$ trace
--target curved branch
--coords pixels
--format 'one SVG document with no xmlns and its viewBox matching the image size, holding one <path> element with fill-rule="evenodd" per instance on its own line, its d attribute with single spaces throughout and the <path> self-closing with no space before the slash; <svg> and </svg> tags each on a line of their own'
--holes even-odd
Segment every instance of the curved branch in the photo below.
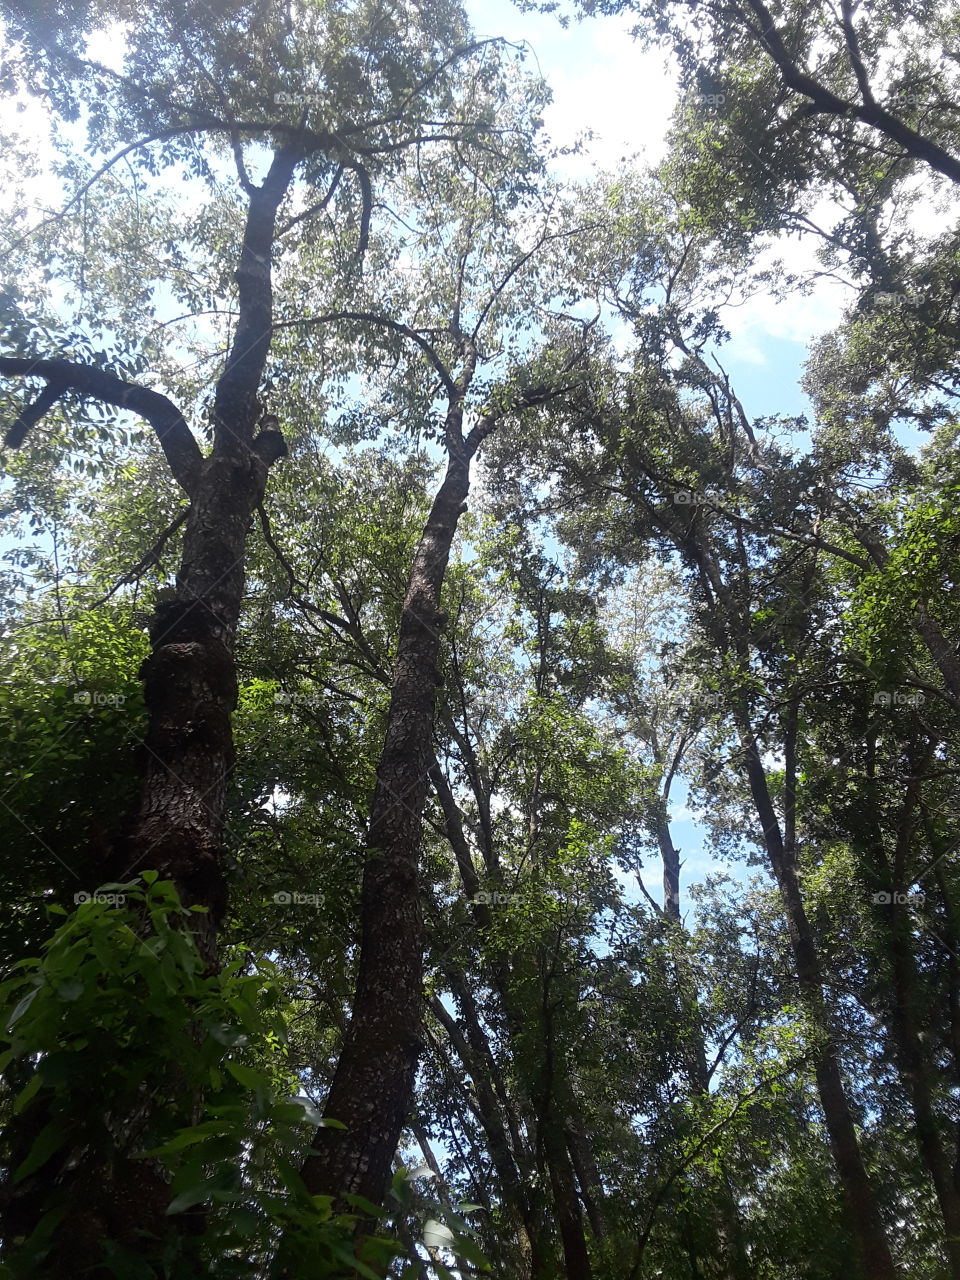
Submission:
<svg viewBox="0 0 960 1280">
<path fill-rule="evenodd" d="M 35 359 L 27 357 L 0 357 L 0 375 L 45 378 L 48 387 L 18 418 L 7 433 L 6 443 L 16 448 L 22 443 L 28 430 L 57 399 L 68 391 L 137 413 L 153 427 L 163 450 L 172 474 L 184 490 L 191 495 L 204 458 L 180 410 L 166 396 L 136 384 L 127 382 L 108 371 L 60 359 Z"/>
<path fill-rule="evenodd" d="M 339 163 L 327 192 L 323 198 L 300 213 L 286 220 L 277 232 L 278 239 L 287 233 L 292 227 L 327 208 L 336 191 L 342 177 L 344 167 L 343 163 Z"/>
<path fill-rule="evenodd" d="M 289 328 L 298 325 L 315 325 L 344 320 L 354 320 L 384 327 L 411 340 L 423 350 L 439 376 L 447 393 L 452 397 L 457 395 L 457 387 L 451 374 L 430 342 L 421 333 L 402 323 L 371 312 L 341 311 L 321 314 L 317 316 L 275 323 L 273 329 Z"/>
<path fill-rule="evenodd" d="M 4 441 L 5 446 L 17 449 L 22 445 L 31 427 L 36 424 L 63 395 L 67 389 L 62 383 L 51 379 L 33 402 L 24 407 L 20 414 L 8 429 Z"/>
<path fill-rule="evenodd" d="M 901 146 L 911 159 L 920 160 L 955 183 L 960 183 L 960 160 L 931 139 L 919 133 L 872 100 L 866 99 L 859 105 L 839 96 L 802 69 L 790 53 L 772 14 L 763 0 L 746 0 L 747 5 L 754 14 L 760 27 L 759 39 L 778 68 L 786 86 L 809 99 L 814 111 L 836 116 L 853 118 L 873 128 Z M 868 84 L 857 84 L 862 93 L 870 90 Z"/>
<path fill-rule="evenodd" d="M 372 216 L 373 200 L 373 193 L 370 175 L 366 168 L 358 162 L 345 158 L 341 162 L 342 166 L 348 168 L 356 174 L 361 194 L 361 210 L 357 250 L 354 259 L 354 264 L 362 268 L 362 264 L 369 244 L 370 229 Z"/>
<path fill-rule="evenodd" d="M 30 230 L 13 245 L 15 249 L 31 235 L 61 218 L 83 198 L 94 184 L 116 164 L 133 152 L 153 143 L 193 133 L 226 133 L 232 137 L 248 132 L 254 136 L 280 132 L 302 140 L 305 153 L 336 145 L 336 139 L 328 133 L 318 133 L 281 123 L 243 122 L 229 122 L 212 119 L 206 122 L 172 126 L 127 144 L 107 160 L 78 190 L 59 211 Z"/>
</svg>

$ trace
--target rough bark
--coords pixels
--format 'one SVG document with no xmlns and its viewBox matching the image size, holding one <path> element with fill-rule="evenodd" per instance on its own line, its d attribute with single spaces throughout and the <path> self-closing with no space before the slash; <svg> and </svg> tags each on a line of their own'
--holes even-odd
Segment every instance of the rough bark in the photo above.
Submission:
<svg viewBox="0 0 960 1280">
<path fill-rule="evenodd" d="M 325 1115 L 344 1124 L 344 1129 L 318 1128 L 311 1153 L 301 1169 L 304 1182 L 313 1195 L 358 1194 L 379 1205 L 389 1184 L 391 1164 L 412 1099 L 416 1067 L 421 1049 L 423 930 L 419 893 L 419 863 L 424 807 L 433 755 L 432 742 L 441 630 L 446 622 L 439 605 L 448 559 L 469 490 L 471 460 L 506 412 L 539 403 L 556 393 L 542 386 L 518 393 L 512 402 L 485 414 L 464 438 L 464 401 L 476 368 L 476 346 L 465 338 L 463 371 L 456 381 L 445 375 L 449 404 L 444 431 L 447 465 L 411 565 L 403 607 L 384 743 L 379 761 L 367 837 L 361 896 L 361 935 L 357 979 L 350 1021 L 325 1105 Z"/>
<path fill-rule="evenodd" d="M 280 150 L 261 187 L 252 189 L 238 267 L 239 321 L 231 351 L 216 390 L 214 443 L 211 456 L 204 458 L 179 410 L 162 394 L 124 382 L 109 373 L 56 360 L 0 360 L 0 372 L 45 377 L 48 386 L 11 427 L 7 438 L 17 444 L 46 410 L 67 391 L 137 412 L 153 425 L 173 476 L 191 499 L 174 599 L 158 605 L 150 625 L 151 652 L 141 668 L 147 714 L 143 780 L 138 805 L 103 869 L 105 879 L 124 879 L 149 868 L 174 881 L 184 903 L 207 908 L 193 918 L 198 944 L 210 969 L 216 968 L 216 933 L 226 907 L 222 844 L 226 790 L 233 759 L 231 720 L 237 693 L 233 647 L 244 587 L 244 559 L 251 518 L 263 495 L 270 465 L 286 451 L 279 431 L 257 433 L 259 387 L 270 344 L 272 311 L 271 258 L 277 211 L 302 155 Z M 143 1116 L 116 1119 L 111 1154 L 68 1149 L 7 1198 L 3 1226 L 5 1239 L 30 1234 L 57 1195 L 65 1195 L 68 1204 L 46 1264 L 51 1274 L 103 1274 L 103 1247 L 110 1240 L 149 1250 L 171 1230 L 168 1179 L 159 1163 L 136 1158 L 136 1138 Z M 185 1123 L 191 1122 L 194 1099 L 178 1099 L 173 1077 L 153 1084 L 170 1105 L 183 1105 Z M 36 1128 L 45 1105 L 38 1100 L 34 1115 L 24 1116 L 24 1133 Z M 196 1228 L 197 1214 L 187 1214 L 177 1224 L 184 1235 Z"/>
<path fill-rule="evenodd" d="M 450 552 L 469 489 L 471 458 L 497 419 L 484 420 L 463 440 L 463 399 L 473 371 L 471 362 L 451 396 L 446 425 L 447 466 L 412 562 L 402 613 L 386 731 L 371 808 L 361 895 L 361 937 L 357 979 L 351 1017 L 325 1107 L 325 1114 L 343 1123 L 344 1130 L 320 1128 L 302 1172 L 312 1194 L 357 1194 L 380 1204 L 389 1182 L 391 1164 L 412 1099 L 415 1073 L 421 1047 L 423 926 L 419 895 L 419 857 L 429 770 L 433 762 L 432 743 L 442 617 L 440 596 Z"/>
<path fill-rule="evenodd" d="M 174 601 L 159 606 L 151 623 L 151 652 L 141 668 L 149 723 L 145 739 L 145 773 L 140 802 L 128 835 L 118 853 L 115 874 L 127 875 L 150 867 L 173 880 L 185 902 L 207 907 L 207 915 L 198 917 L 198 940 L 210 965 L 215 965 L 216 930 L 226 908 L 226 890 L 222 867 L 222 838 L 227 785 L 233 763 L 232 717 L 237 693 L 233 643 L 243 597 L 246 543 L 253 515 L 263 496 L 270 464 L 286 450 L 277 431 L 255 434 L 260 411 L 257 395 L 270 345 L 272 317 L 271 259 L 277 212 L 302 154 L 292 150 L 278 150 L 262 185 L 251 192 L 237 273 L 239 320 L 226 367 L 217 384 L 214 405 L 214 446 L 194 480 Z"/>
</svg>

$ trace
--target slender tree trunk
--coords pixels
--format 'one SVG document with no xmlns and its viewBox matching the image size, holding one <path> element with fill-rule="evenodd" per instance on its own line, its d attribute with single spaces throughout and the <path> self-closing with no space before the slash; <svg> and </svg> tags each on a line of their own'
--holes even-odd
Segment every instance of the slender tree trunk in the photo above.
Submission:
<svg viewBox="0 0 960 1280">
<path fill-rule="evenodd" d="M 561 1122 L 555 1112 L 555 1106 L 551 1101 L 548 1111 L 538 1116 L 538 1128 L 548 1169 L 564 1260 L 564 1274 L 567 1280 L 591 1280 L 592 1270 L 588 1253 L 580 1204 L 576 1192 L 574 1173 Z"/>
<path fill-rule="evenodd" d="M 890 907 L 894 914 L 891 931 L 891 952 L 894 992 L 892 1029 L 900 1072 L 910 1094 L 918 1150 L 933 1183 L 945 1229 L 945 1245 L 951 1278 L 960 1280 L 960 1195 L 953 1181 L 949 1159 L 942 1143 L 942 1132 L 933 1101 L 933 1087 L 913 1012 L 917 986 L 914 961 L 904 934 L 909 927 L 899 903 Z"/>
<path fill-rule="evenodd" d="M 545 1280 L 543 1252 L 539 1244 L 542 1227 L 517 1163 L 512 1146 L 486 1067 L 488 1050 L 482 1030 L 467 1018 L 465 1035 L 439 999 L 435 999 L 432 1004 L 433 1012 L 444 1028 L 465 1069 L 473 1081 L 479 1117 L 487 1138 L 488 1147 L 508 1216 L 515 1221 L 518 1254 L 527 1259 L 528 1273 L 532 1280 Z"/>
<path fill-rule="evenodd" d="M 893 900 L 890 906 L 890 925 L 886 936 L 890 954 L 892 978 L 892 1011 L 890 1031 L 900 1076 L 910 1097 L 917 1148 L 935 1190 L 945 1231 L 944 1239 L 950 1274 L 954 1280 L 960 1280 L 960 1195 L 953 1179 L 950 1159 L 944 1145 L 943 1129 L 934 1104 L 935 1086 L 931 1064 L 922 1044 L 915 1014 L 920 995 L 909 917 L 904 903 L 899 901 L 907 882 L 906 868 L 920 785 L 920 778 L 915 771 L 908 782 L 893 859 Z M 887 869 L 880 828 L 871 818 L 874 860 L 880 873 Z"/>
<path fill-rule="evenodd" d="M 799 989 L 811 1016 L 825 1038 L 814 1069 L 832 1154 L 852 1229 L 868 1280 L 898 1280 L 873 1186 L 866 1169 L 846 1093 L 837 1050 L 824 997 L 823 980 L 813 931 L 806 915 L 796 867 L 796 744 L 798 709 L 796 700 L 790 706 L 785 735 L 785 768 L 784 830 L 772 801 L 746 701 L 731 708 L 743 751 L 747 780 L 767 856 L 783 903 Z M 709 613 L 709 627 L 719 656 L 731 652 L 744 670 L 752 667 L 741 597 L 727 586 L 705 529 L 699 526 L 680 529 L 668 522 L 661 524 L 684 557 L 696 566 Z M 740 569 L 744 581 L 749 581 L 749 566 L 742 545 Z"/>
<path fill-rule="evenodd" d="M 602 1204 L 604 1192 L 600 1171 L 590 1139 L 585 1127 L 581 1111 L 571 1090 L 570 1095 L 564 1098 L 564 1107 L 567 1116 L 566 1127 L 567 1146 L 580 1189 L 581 1195 L 594 1238 L 601 1244 L 608 1238 L 609 1230 Z"/>
<path fill-rule="evenodd" d="M 695 983 L 691 980 L 684 954 L 676 969 L 681 1012 L 687 1032 L 685 1049 L 687 1075 L 691 1087 L 703 1098 L 709 1098 L 710 1079 L 706 1050 L 706 1044 Z M 718 1188 L 717 1208 L 718 1263 L 720 1275 L 731 1280 L 749 1280 L 750 1269 L 744 1243 L 742 1225 L 734 1196 L 727 1175 L 721 1172 Z M 663 868 L 664 912 L 678 935 L 678 946 L 686 947 L 680 909 L 680 856 L 674 844 L 665 810 L 657 816 L 656 833 Z"/>
<path fill-rule="evenodd" d="M 440 633 L 444 623 L 440 608 L 441 589 L 453 540 L 468 492 L 470 455 L 462 446 L 448 446 L 448 466 L 414 557 L 401 618 L 399 643 L 384 745 L 379 764 L 369 827 L 361 899 L 362 931 L 357 982 L 351 1020 L 325 1106 L 325 1114 L 345 1124 L 345 1130 L 320 1128 L 302 1171 L 310 1193 L 338 1196 L 352 1192 L 380 1204 L 389 1183 L 391 1164 L 413 1096 L 414 1078 L 421 1045 L 423 928 L 419 898 L 419 858 L 423 813 L 431 758 Z"/>
<path fill-rule="evenodd" d="M 823 981 L 813 933 L 803 903 L 792 848 L 787 849 L 772 801 L 758 747 L 745 713 L 738 715 L 738 725 L 745 755 L 748 780 L 766 848 L 783 903 L 800 991 L 810 1012 L 826 1038 L 815 1065 L 815 1075 L 833 1157 L 868 1280 L 895 1280 L 898 1274 L 890 1252 L 872 1184 L 864 1164 L 848 1101 L 823 995 Z"/>
</svg>

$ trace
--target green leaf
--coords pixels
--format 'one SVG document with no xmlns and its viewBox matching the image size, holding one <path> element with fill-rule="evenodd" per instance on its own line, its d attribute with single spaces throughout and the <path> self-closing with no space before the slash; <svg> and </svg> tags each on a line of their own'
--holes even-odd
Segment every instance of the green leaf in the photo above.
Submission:
<svg viewBox="0 0 960 1280">
<path fill-rule="evenodd" d="M 226 1061 L 225 1066 L 227 1071 L 244 1087 L 254 1091 L 259 1090 L 270 1089 L 270 1079 L 262 1072 L 233 1061 Z"/>
<path fill-rule="evenodd" d="M 422 1238 L 424 1245 L 430 1248 L 451 1248 L 456 1240 L 454 1233 L 442 1223 L 434 1219 L 428 1219 L 423 1228 Z"/>
<path fill-rule="evenodd" d="M 39 993 L 40 987 L 35 987 L 22 998 L 15 1007 L 7 1023 L 7 1032 L 11 1031 L 14 1026 L 29 1008 Z"/>
<path fill-rule="evenodd" d="M 379 1219 L 383 1213 L 382 1207 L 359 1195 L 351 1194 L 347 1194 L 342 1197 L 345 1202 L 352 1208 L 357 1209 L 364 1214 L 374 1219 Z"/>
<path fill-rule="evenodd" d="M 43 1082 L 40 1072 L 37 1070 L 33 1075 L 27 1085 L 20 1091 L 15 1100 L 13 1110 L 15 1114 L 20 1114 L 26 1107 L 39 1090 Z"/>
<path fill-rule="evenodd" d="M 56 989 L 58 996 L 64 1001 L 69 1003 L 78 999 L 83 993 L 85 989 L 85 985 L 81 979 L 75 977 L 66 980 L 58 985 Z"/>
<path fill-rule="evenodd" d="M 171 1201 L 166 1210 L 166 1215 L 171 1216 L 179 1213 L 213 1196 L 214 1190 L 218 1188 L 217 1178 L 207 1178 L 202 1182 L 181 1192 Z"/>
<path fill-rule="evenodd" d="M 69 1129 L 65 1127 L 63 1120 L 59 1118 L 48 1123 L 40 1133 L 34 1143 L 29 1155 L 16 1169 L 12 1179 L 14 1184 L 18 1183 L 45 1164 L 66 1142 L 69 1136 Z"/>
</svg>

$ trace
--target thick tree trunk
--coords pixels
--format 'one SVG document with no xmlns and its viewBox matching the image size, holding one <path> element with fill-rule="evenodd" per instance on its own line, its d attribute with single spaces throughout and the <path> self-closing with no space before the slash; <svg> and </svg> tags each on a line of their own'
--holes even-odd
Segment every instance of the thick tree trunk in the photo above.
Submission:
<svg viewBox="0 0 960 1280">
<path fill-rule="evenodd" d="M 246 544 L 253 515 L 263 496 L 270 465 L 286 451 L 280 432 L 255 433 L 260 411 L 257 396 L 271 340 L 273 316 L 271 262 L 277 211 L 303 153 L 278 150 L 262 186 L 252 190 L 237 272 L 239 319 L 227 365 L 216 386 L 214 446 L 194 481 L 174 602 L 159 605 L 151 624 L 151 653 L 141 668 L 149 723 L 145 739 L 146 767 L 140 802 L 114 871 L 121 876 L 152 868 L 174 881 L 185 903 L 207 907 L 194 928 L 209 965 L 215 966 L 217 928 L 227 906 L 222 866 L 222 838 L 227 785 L 233 762 L 231 718 L 237 697 L 233 642 L 243 597 Z"/>
<path fill-rule="evenodd" d="M 138 806 L 104 870 L 105 878 L 123 880 L 150 868 L 174 882 L 184 903 L 208 909 L 192 918 L 197 941 L 209 968 L 215 970 L 217 929 L 226 907 L 222 843 L 226 790 L 233 759 L 231 716 L 236 700 L 234 638 L 243 596 L 246 543 L 252 516 L 263 495 L 270 465 L 286 451 L 279 431 L 255 433 L 259 412 L 257 394 L 270 345 L 272 320 L 271 260 L 276 214 L 301 156 L 291 151 L 277 152 L 263 185 L 252 191 L 238 268 L 239 319 L 233 346 L 216 392 L 214 448 L 204 459 L 183 420 L 161 396 L 144 389 L 126 390 L 118 380 L 95 371 L 76 384 L 84 393 L 140 410 L 155 428 L 173 473 L 191 500 L 174 600 L 159 605 L 151 622 L 151 653 L 141 668 L 147 712 L 144 777 Z M 143 1116 L 114 1117 L 112 1153 L 91 1158 L 87 1149 L 68 1149 L 15 1189 L 4 1207 L 4 1237 L 30 1234 L 57 1194 L 67 1196 L 67 1211 L 58 1227 L 46 1266 L 49 1274 L 113 1275 L 102 1267 L 104 1246 L 112 1242 L 152 1253 L 175 1224 L 184 1236 L 195 1233 L 199 1215 L 187 1213 L 175 1223 L 166 1213 L 170 1188 L 160 1163 L 139 1158 L 136 1141 Z M 192 1123 L 196 1098 L 179 1096 L 173 1063 L 168 1078 L 150 1083 L 149 1104 L 181 1109 L 184 1124 Z M 47 1104 L 39 1099 L 22 1123 L 26 1134 L 42 1125 Z"/>
</svg>

